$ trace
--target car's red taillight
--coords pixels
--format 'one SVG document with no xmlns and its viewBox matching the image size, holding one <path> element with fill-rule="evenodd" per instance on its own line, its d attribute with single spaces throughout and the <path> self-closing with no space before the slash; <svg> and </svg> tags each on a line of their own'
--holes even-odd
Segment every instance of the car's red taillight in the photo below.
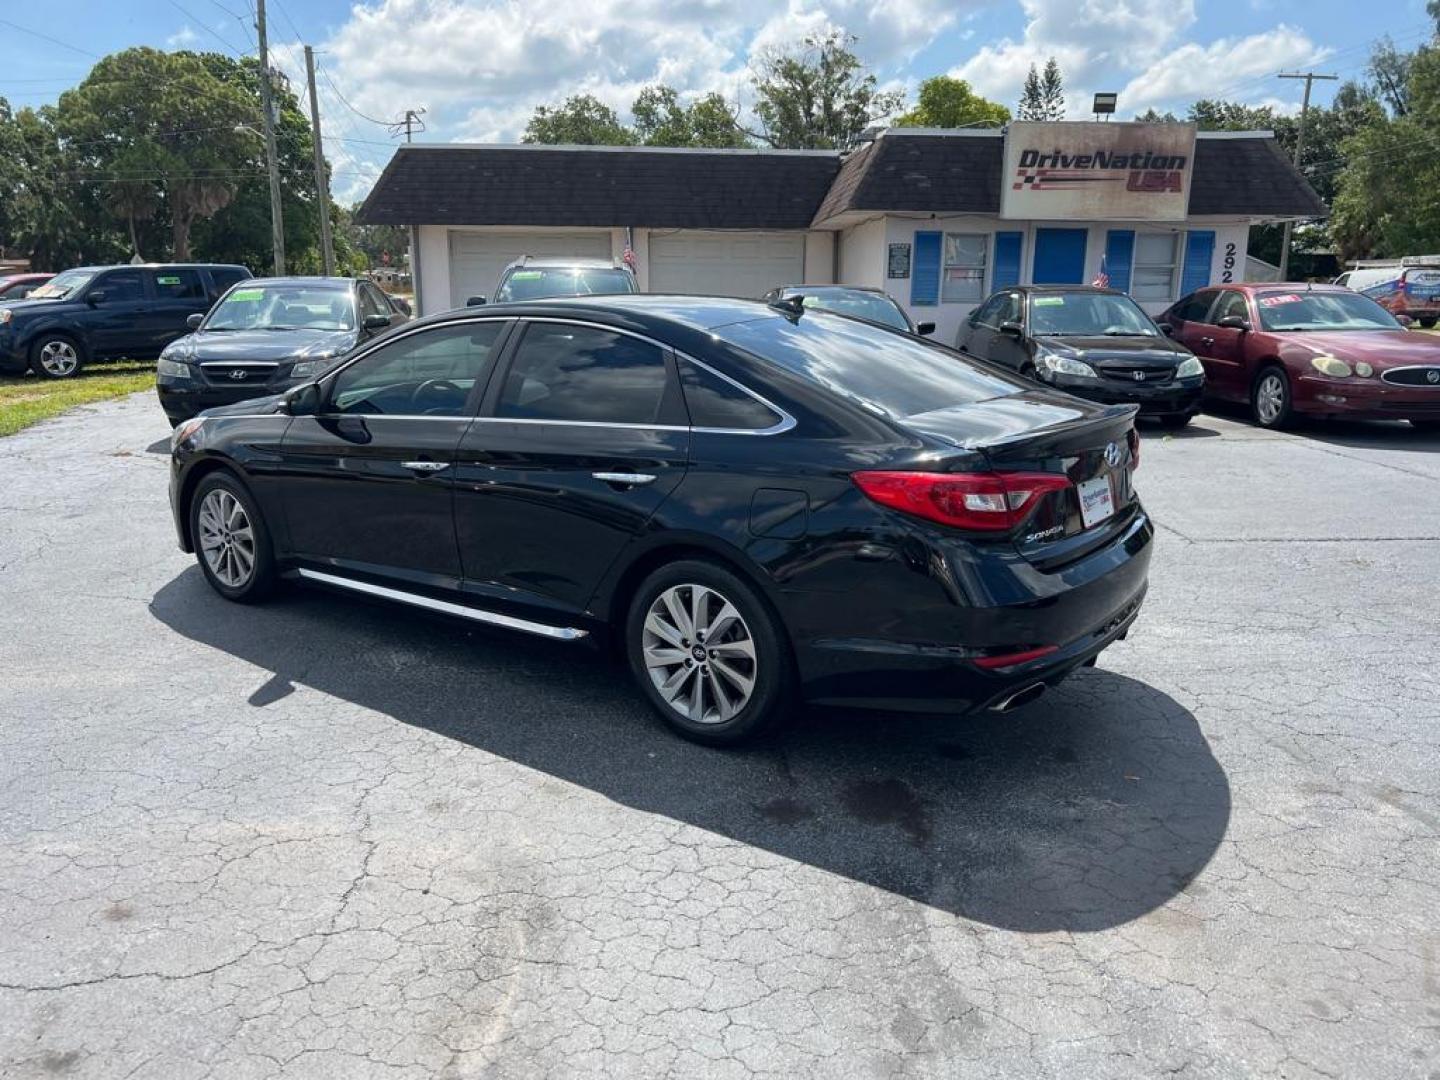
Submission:
<svg viewBox="0 0 1440 1080">
<path fill-rule="evenodd" d="M 866 471 L 853 474 L 852 479 L 867 496 L 878 503 L 943 524 L 969 530 L 986 531 L 1008 531 L 1022 522 L 1045 493 L 1069 489 L 1070 479 L 1060 474 L 1025 472 L 935 473 L 898 471 Z"/>
</svg>

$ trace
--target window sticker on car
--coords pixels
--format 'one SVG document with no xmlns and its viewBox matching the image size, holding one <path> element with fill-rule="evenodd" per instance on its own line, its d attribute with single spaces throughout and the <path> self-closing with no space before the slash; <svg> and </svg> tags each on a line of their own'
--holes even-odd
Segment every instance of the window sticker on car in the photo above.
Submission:
<svg viewBox="0 0 1440 1080">
<path fill-rule="evenodd" d="M 162 285 L 180 285 L 180 278 L 177 276 L 172 276 L 158 275 L 156 281 Z"/>
<path fill-rule="evenodd" d="M 245 289 L 237 290 L 230 295 L 230 300 L 235 301 L 249 301 L 260 300 L 263 295 L 263 290 L 256 288 L 254 289 Z"/>
<path fill-rule="evenodd" d="M 1264 307 L 1273 307 L 1285 304 L 1301 302 L 1304 298 L 1297 294 L 1282 294 L 1278 295 L 1267 296 L 1259 298 L 1258 303 Z"/>
<path fill-rule="evenodd" d="M 1033 299 L 1034 306 L 1063 306 L 1065 302 L 1064 296 L 1038 296 Z"/>
<path fill-rule="evenodd" d="M 541 279 L 543 275 L 540 271 L 526 270 L 528 271 L 516 271 L 511 276 L 511 280 L 536 280 Z"/>
</svg>

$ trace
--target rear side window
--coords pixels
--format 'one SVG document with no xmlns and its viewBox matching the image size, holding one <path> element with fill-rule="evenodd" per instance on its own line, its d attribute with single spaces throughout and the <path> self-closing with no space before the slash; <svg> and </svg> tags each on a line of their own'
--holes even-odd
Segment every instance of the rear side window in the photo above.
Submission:
<svg viewBox="0 0 1440 1080">
<path fill-rule="evenodd" d="M 860 322 L 820 312 L 809 312 L 795 322 L 780 316 L 731 324 L 711 331 L 735 345 L 887 416 L 903 417 L 1018 393 L 1013 383 L 982 370 L 954 352 Z"/>
<path fill-rule="evenodd" d="M 496 417 L 604 423 L 653 424 L 659 421 L 669 381 L 663 351 L 653 344 L 616 332 L 567 324 L 536 322 L 527 328 L 508 371 L 495 412 Z"/>
<path fill-rule="evenodd" d="M 155 278 L 157 295 L 163 299 L 204 299 L 205 290 L 198 271 L 190 268 L 176 268 L 156 271 Z"/>
<path fill-rule="evenodd" d="M 678 366 L 686 404 L 692 426 L 703 428 L 761 430 L 773 427 L 783 419 L 778 414 L 740 387 L 703 367 L 681 358 Z"/>
</svg>

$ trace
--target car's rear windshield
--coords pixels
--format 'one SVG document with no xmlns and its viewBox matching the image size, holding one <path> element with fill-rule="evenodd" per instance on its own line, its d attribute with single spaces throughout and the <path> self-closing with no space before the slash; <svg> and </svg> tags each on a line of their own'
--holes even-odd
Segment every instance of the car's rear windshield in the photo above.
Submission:
<svg viewBox="0 0 1440 1080">
<path fill-rule="evenodd" d="M 631 293 L 635 291 L 633 279 L 626 270 L 612 268 L 541 267 L 514 270 L 503 282 L 496 297 L 497 302 L 529 300 L 555 297 Z"/>
<path fill-rule="evenodd" d="M 909 330 L 909 325 L 904 315 L 892 299 L 887 296 L 857 290 L 853 291 L 822 291 L 814 294 L 801 292 L 803 298 L 802 303 L 805 308 L 817 308 L 863 319 L 904 330 Z"/>
<path fill-rule="evenodd" d="M 1103 293 L 1040 293 L 1030 294 L 1030 333 L 1035 336 L 1160 336 L 1160 331 L 1134 301 L 1125 296 Z"/>
<path fill-rule="evenodd" d="M 70 270 L 60 274 L 29 294 L 28 299 L 62 299 L 80 291 L 97 274 L 94 270 Z"/>
<path fill-rule="evenodd" d="M 1258 294 L 1256 299 L 1262 329 L 1274 332 L 1396 329 L 1399 325 L 1387 311 L 1370 298 L 1355 292 L 1278 290 Z"/>
<path fill-rule="evenodd" d="M 780 317 L 756 319 L 717 327 L 713 332 L 728 342 L 892 418 L 899 418 L 1017 393 L 1015 385 L 983 370 L 948 350 L 876 326 L 811 310 L 796 320 Z"/>
<path fill-rule="evenodd" d="M 214 308 L 204 326 L 207 331 L 264 329 L 271 330 L 291 330 L 306 329 L 338 331 L 355 329 L 354 305 L 349 289 L 286 284 L 245 284 L 234 287 Z"/>
</svg>

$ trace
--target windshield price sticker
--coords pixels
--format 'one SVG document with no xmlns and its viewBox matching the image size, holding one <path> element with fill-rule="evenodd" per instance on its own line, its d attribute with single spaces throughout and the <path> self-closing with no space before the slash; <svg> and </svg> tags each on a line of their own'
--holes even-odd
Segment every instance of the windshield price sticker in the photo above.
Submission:
<svg viewBox="0 0 1440 1080">
<path fill-rule="evenodd" d="M 180 285 L 180 278 L 177 276 L 169 276 L 159 275 L 156 280 L 160 285 Z"/>
<path fill-rule="evenodd" d="M 235 291 L 231 294 L 229 299 L 233 301 L 249 301 L 262 299 L 263 291 L 258 289 L 243 289 Z"/>
<path fill-rule="evenodd" d="M 1291 303 L 1295 303 L 1302 302 L 1303 297 L 1297 294 L 1282 294 L 1258 298 L 1258 303 L 1264 307 L 1273 307 Z"/>
<path fill-rule="evenodd" d="M 1064 297 L 1060 296 L 1037 296 L 1032 299 L 1033 306 L 1063 306 L 1065 302 Z"/>
</svg>

